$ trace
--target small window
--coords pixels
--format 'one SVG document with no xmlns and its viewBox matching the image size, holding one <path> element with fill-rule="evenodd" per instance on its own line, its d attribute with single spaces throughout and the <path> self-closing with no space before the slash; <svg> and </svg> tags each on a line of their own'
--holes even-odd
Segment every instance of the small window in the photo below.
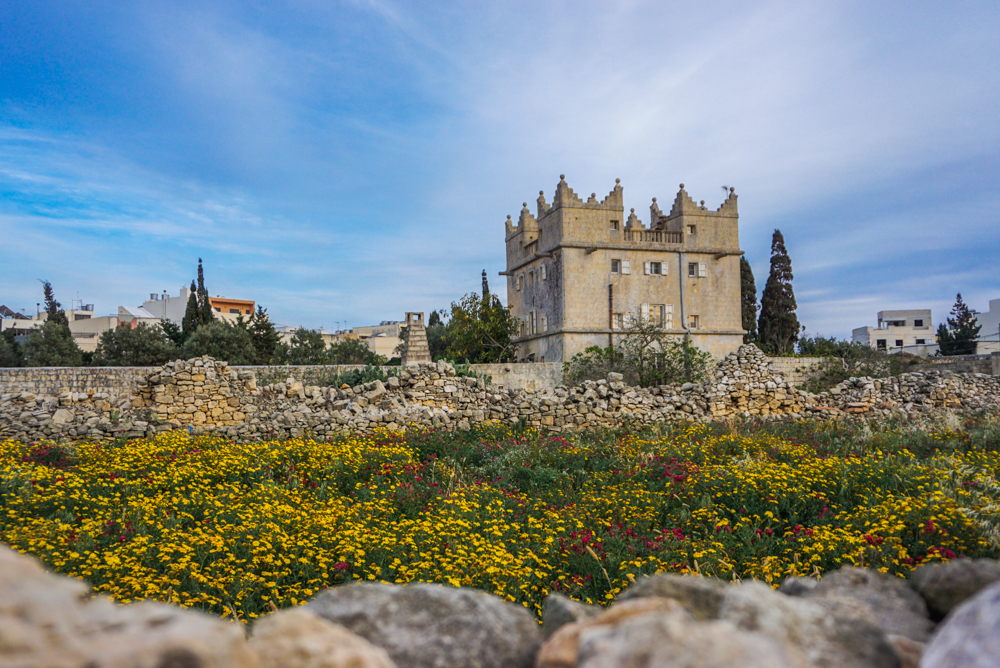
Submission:
<svg viewBox="0 0 1000 668">
<path fill-rule="evenodd" d="M 692 313 L 689 317 L 689 329 L 699 329 L 699 316 Z"/>
<path fill-rule="evenodd" d="M 612 320 L 612 325 L 614 329 L 624 329 L 625 322 L 623 313 L 614 313 Z"/>
<path fill-rule="evenodd" d="M 673 305 L 667 304 L 665 307 L 665 318 L 664 327 L 668 329 L 673 329 Z"/>
<path fill-rule="evenodd" d="M 621 273 L 621 259 L 611 259 L 611 273 L 616 274 Z"/>
<path fill-rule="evenodd" d="M 530 332 L 532 335 L 537 333 L 537 320 L 535 311 L 531 311 L 529 314 Z"/>
<path fill-rule="evenodd" d="M 611 225 L 611 229 L 614 230 L 618 230 L 619 228 L 619 221 L 615 220 L 610 221 Z"/>
<path fill-rule="evenodd" d="M 688 232 L 691 236 L 696 234 L 696 225 L 688 225 Z"/>
<path fill-rule="evenodd" d="M 547 332 L 548 330 L 548 322 L 547 315 L 542 315 L 541 318 L 541 331 L 543 332 Z"/>
<path fill-rule="evenodd" d="M 919 345 L 925 345 L 926 341 L 925 339 L 916 339 L 916 344 Z"/>
<path fill-rule="evenodd" d="M 215 311 L 220 312 L 221 312 L 221 307 L 215 307 Z"/>
<path fill-rule="evenodd" d="M 688 277 L 698 277 L 698 263 L 688 263 Z"/>
<path fill-rule="evenodd" d="M 528 283 L 529 287 L 533 285 L 534 283 L 534 272 L 532 271 L 528 273 Z"/>
<path fill-rule="evenodd" d="M 903 340 L 895 340 L 895 346 L 898 347 L 903 347 L 904 343 Z"/>
<path fill-rule="evenodd" d="M 914 319 L 913 327 L 923 327 L 923 319 Z"/>
<path fill-rule="evenodd" d="M 519 291 L 522 290 L 523 284 L 523 274 L 517 277 L 517 287 L 515 288 Z"/>
<path fill-rule="evenodd" d="M 229 308 L 229 313 L 234 314 L 240 314 L 240 313 L 239 309 L 235 308 L 231 308 L 230 310 Z"/>
<path fill-rule="evenodd" d="M 547 278 L 547 267 L 544 263 L 540 267 L 540 280 L 546 280 Z"/>
<path fill-rule="evenodd" d="M 887 341 L 884 339 L 877 339 L 876 342 L 876 349 L 878 350 L 885 351 L 887 347 Z"/>
<path fill-rule="evenodd" d="M 647 262 L 644 264 L 645 274 L 648 275 L 665 275 L 667 266 L 666 263 L 658 262 Z"/>
</svg>

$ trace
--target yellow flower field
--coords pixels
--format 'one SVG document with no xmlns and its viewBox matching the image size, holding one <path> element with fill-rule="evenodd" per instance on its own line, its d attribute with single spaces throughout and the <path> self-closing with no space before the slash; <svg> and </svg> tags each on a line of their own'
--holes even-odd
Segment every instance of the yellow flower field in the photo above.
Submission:
<svg viewBox="0 0 1000 668">
<path fill-rule="evenodd" d="M 275 608 L 301 604 L 322 589 L 345 581 L 434 582 L 480 588 L 523 604 L 539 614 L 546 594 L 555 590 L 587 602 L 608 603 L 638 575 L 659 572 L 695 572 L 727 579 L 757 578 L 776 585 L 788 575 L 816 575 L 844 564 L 859 564 L 902 575 L 919 563 L 963 556 L 997 556 L 1000 428 L 994 419 L 982 418 L 957 429 L 915 431 L 902 425 L 682 425 L 660 431 L 583 433 L 567 438 L 497 425 L 471 432 L 380 433 L 325 442 L 303 439 L 239 445 L 214 436 L 193 438 L 179 432 L 117 444 L 0 443 L 0 541 L 43 559 L 53 570 L 83 579 L 120 601 L 165 600 L 248 621 Z"/>
</svg>

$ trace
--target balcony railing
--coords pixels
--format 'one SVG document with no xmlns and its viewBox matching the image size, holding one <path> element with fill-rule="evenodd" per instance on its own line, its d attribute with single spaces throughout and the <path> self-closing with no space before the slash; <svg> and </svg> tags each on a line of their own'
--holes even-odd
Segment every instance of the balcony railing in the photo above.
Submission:
<svg viewBox="0 0 1000 668">
<path fill-rule="evenodd" d="M 627 242 L 647 242 L 662 243 L 679 244 L 683 243 L 683 232 L 667 231 L 639 230 L 623 230 L 623 240 Z"/>
</svg>

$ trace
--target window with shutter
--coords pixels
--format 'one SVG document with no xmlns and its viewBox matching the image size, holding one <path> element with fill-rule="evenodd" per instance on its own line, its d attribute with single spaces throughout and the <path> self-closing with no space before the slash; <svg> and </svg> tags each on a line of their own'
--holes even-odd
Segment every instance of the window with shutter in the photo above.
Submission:
<svg viewBox="0 0 1000 668">
<path fill-rule="evenodd" d="M 707 277 L 707 264 L 705 263 L 699 263 L 699 277 Z"/>
<path fill-rule="evenodd" d="M 516 288 L 518 291 L 522 290 L 523 284 L 523 275 L 519 275 L 517 278 L 516 284 Z"/>
<path fill-rule="evenodd" d="M 611 273 L 617 274 L 621 272 L 621 261 L 618 259 L 611 259 Z"/>
<path fill-rule="evenodd" d="M 697 263 L 688 263 L 688 277 L 697 277 Z"/>
<path fill-rule="evenodd" d="M 540 268 L 540 279 L 542 280 L 546 280 L 547 278 L 547 266 L 543 263 Z"/>
<path fill-rule="evenodd" d="M 665 307 L 665 327 L 669 329 L 673 329 L 673 305 L 667 304 Z"/>
<path fill-rule="evenodd" d="M 647 261 L 645 262 L 644 263 L 644 274 L 648 276 L 651 272 L 651 266 L 652 262 Z"/>
<path fill-rule="evenodd" d="M 622 260 L 622 274 L 631 274 L 631 269 L 630 260 Z"/>
<path fill-rule="evenodd" d="M 648 303 L 642 303 L 640 310 L 641 323 L 645 324 L 649 322 L 649 317 L 650 309 Z"/>
</svg>

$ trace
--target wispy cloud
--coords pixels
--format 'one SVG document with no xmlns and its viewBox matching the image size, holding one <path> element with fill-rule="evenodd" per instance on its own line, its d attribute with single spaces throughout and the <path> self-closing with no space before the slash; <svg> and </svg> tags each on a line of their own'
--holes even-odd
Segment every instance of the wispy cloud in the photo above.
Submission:
<svg viewBox="0 0 1000 668">
<path fill-rule="evenodd" d="M 1000 248 L 995 187 L 1000 165 L 998 44 L 993 33 L 1000 11 L 991 3 L 893 5 L 753 3 L 567 3 L 419 4 L 372 0 L 285 3 L 147 2 L 114 13 L 60 4 L 29 8 L 3 22 L 15 39 L 0 42 L 0 229 L 14 258 L 3 267 L 1 301 L 33 303 L 41 274 L 109 310 L 190 280 L 198 256 L 206 258 L 211 291 L 255 298 L 283 323 L 308 325 L 361 324 L 443 306 L 478 287 L 480 268 L 487 268 L 496 289 L 503 264 L 503 220 L 566 174 L 577 192 L 605 194 L 621 177 L 628 206 L 646 221 L 651 197 L 668 202 L 682 181 L 695 198 L 717 206 L 723 183 L 738 188 L 742 244 L 762 286 L 766 278 L 770 231 L 782 228 L 792 256 L 802 320 L 810 330 L 844 336 L 883 308 L 928 303 L 942 318 L 958 290 L 977 308 L 1000 292 L 990 267 Z"/>
</svg>

